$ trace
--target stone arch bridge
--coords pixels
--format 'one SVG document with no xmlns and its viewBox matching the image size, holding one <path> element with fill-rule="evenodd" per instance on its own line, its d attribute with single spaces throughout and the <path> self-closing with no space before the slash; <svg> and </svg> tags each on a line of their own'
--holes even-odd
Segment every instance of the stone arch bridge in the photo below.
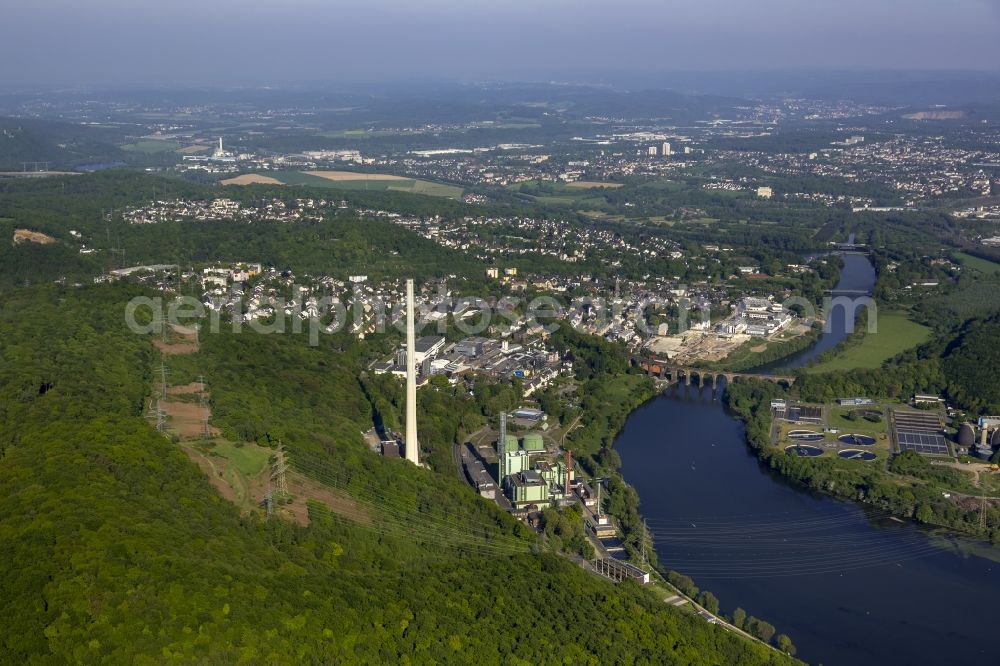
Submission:
<svg viewBox="0 0 1000 666">
<path fill-rule="evenodd" d="M 718 371 L 677 365 L 668 360 L 662 360 L 651 358 L 633 358 L 633 366 L 655 377 L 673 383 L 683 382 L 687 385 L 708 386 L 718 387 L 721 379 L 725 377 L 726 383 L 730 384 L 742 378 L 749 378 L 765 380 L 790 386 L 795 382 L 795 376 L 766 374 L 762 373 Z"/>
</svg>

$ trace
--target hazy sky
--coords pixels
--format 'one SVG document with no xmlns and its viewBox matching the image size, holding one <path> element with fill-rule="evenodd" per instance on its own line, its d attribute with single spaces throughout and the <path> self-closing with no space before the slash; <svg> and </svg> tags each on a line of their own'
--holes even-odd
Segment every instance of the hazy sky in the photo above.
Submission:
<svg viewBox="0 0 1000 666">
<path fill-rule="evenodd" d="M 411 77 L 478 79 L 493 78 L 542 79 L 564 72 L 584 73 L 592 69 L 705 70 L 811 68 L 839 69 L 870 68 L 1000 69 L 1000 0 L 451 0 L 4 0 L 0 15 L 0 84 L 135 83 L 250 83 L 313 80 L 355 80 Z"/>
</svg>

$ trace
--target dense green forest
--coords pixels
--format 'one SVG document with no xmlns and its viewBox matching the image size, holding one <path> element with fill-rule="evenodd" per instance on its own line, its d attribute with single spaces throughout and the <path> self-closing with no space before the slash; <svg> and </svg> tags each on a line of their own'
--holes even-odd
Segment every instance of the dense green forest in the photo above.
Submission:
<svg viewBox="0 0 1000 666">
<path fill-rule="evenodd" d="M 1000 365 L 1000 314 L 989 319 L 970 322 L 949 345 L 944 354 L 943 365 L 947 393 L 959 404 L 976 413 L 1000 414 L 1000 378 L 996 375 Z"/>
<path fill-rule="evenodd" d="M 138 292 L 128 287 L 48 287 L 11 290 L 0 297 L 0 562 L 1 660 L 5 663 L 125 662 L 272 663 L 620 663 L 747 664 L 788 663 L 786 656 L 732 636 L 698 618 L 670 608 L 639 587 L 606 584 L 546 550 L 538 539 L 447 475 L 370 455 L 359 438 L 372 412 L 357 364 L 367 351 L 332 339 L 328 347 L 310 348 L 293 336 L 207 336 L 201 353 L 172 359 L 171 381 L 183 382 L 190 371 L 206 374 L 222 427 L 233 435 L 262 440 L 281 436 L 294 465 L 370 501 L 372 524 L 355 523 L 313 503 L 309 527 L 241 514 L 213 491 L 206 478 L 171 441 L 156 432 L 141 418 L 158 357 L 149 339 L 126 331 L 121 315 L 124 301 Z M 429 428 L 426 443 L 430 453 L 454 434 Z"/>
<path fill-rule="evenodd" d="M 126 156 L 117 146 L 124 134 L 120 129 L 108 127 L 97 127 L 63 121 L 0 117 L 0 171 L 22 171 L 24 162 L 48 162 L 51 170 L 66 170 L 93 162 L 110 162 L 120 160 Z"/>
</svg>

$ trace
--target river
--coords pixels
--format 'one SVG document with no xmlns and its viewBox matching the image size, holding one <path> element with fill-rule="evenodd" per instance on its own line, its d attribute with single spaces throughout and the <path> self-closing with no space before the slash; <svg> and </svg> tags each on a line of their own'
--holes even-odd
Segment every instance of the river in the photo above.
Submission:
<svg viewBox="0 0 1000 666">
<path fill-rule="evenodd" d="M 847 307 L 834 307 L 825 326 L 824 333 L 817 342 L 806 349 L 794 354 L 754 369 L 754 372 L 770 373 L 780 369 L 797 368 L 807 364 L 818 356 L 830 350 L 843 341 L 851 331 L 849 324 L 854 322 L 856 312 L 849 312 Z M 864 291 L 871 292 L 875 284 L 876 274 L 871 262 L 863 254 L 844 254 L 844 266 L 833 296 L 840 292 L 854 293 Z M 862 306 L 861 301 L 854 301 L 855 309 Z"/>
<path fill-rule="evenodd" d="M 1000 596 L 1000 563 L 969 552 L 995 553 L 985 545 L 936 534 L 862 506 L 817 495 L 778 476 L 760 464 L 745 442 L 742 424 L 726 412 L 713 388 L 675 386 L 632 413 L 614 445 L 623 460 L 623 477 L 637 489 L 661 564 L 692 577 L 698 585 L 718 596 L 727 615 L 737 607 L 768 621 L 794 640 L 801 658 L 814 664 L 863 666 L 892 664 L 923 665 L 998 664 L 1000 660 L 992 635 L 992 613 Z M 837 289 L 870 289 L 875 279 L 870 262 L 861 255 L 848 255 Z M 840 318 L 815 346 L 790 360 L 798 366 L 845 338 L 844 317 Z M 788 359 L 774 367 L 791 367 Z"/>
</svg>

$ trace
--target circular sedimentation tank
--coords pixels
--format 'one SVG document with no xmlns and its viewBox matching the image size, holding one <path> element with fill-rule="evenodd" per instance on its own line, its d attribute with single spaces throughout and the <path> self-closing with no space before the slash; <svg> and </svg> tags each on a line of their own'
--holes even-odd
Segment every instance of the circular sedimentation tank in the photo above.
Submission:
<svg viewBox="0 0 1000 666">
<path fill-rule="evenodd" d="M 851 445 L 866 446 L 873 446 L 876 442 L 875 438 L 869 436 L 853 434 L 846 434 L 841 436 L 837 439 L 842 443 Z"/>
<path fill-rule="evenodd" d="M 802 441 L 822 441 L 824 438 L 824 434 L 813 431 L 799 430 L 789 431 L 788 435 L 790 439 Z"/>
<path fill-rule="evenodd" d="M 817 457 L 823 455 L 823 450 L 817 447 L 803 444 L 799 444 L 795 445 L 791 445 L 785 448 L 785 453 L 793 453 L 798 455 L 801 457 Z"/>
<path fill-rule="evenodd" d="M 845 449 L 838 452 L 838 456 L 842 458 L 866 461 L 873 461 L 878 457 L 873 453 L 856 449 Z"/>
</svg>

